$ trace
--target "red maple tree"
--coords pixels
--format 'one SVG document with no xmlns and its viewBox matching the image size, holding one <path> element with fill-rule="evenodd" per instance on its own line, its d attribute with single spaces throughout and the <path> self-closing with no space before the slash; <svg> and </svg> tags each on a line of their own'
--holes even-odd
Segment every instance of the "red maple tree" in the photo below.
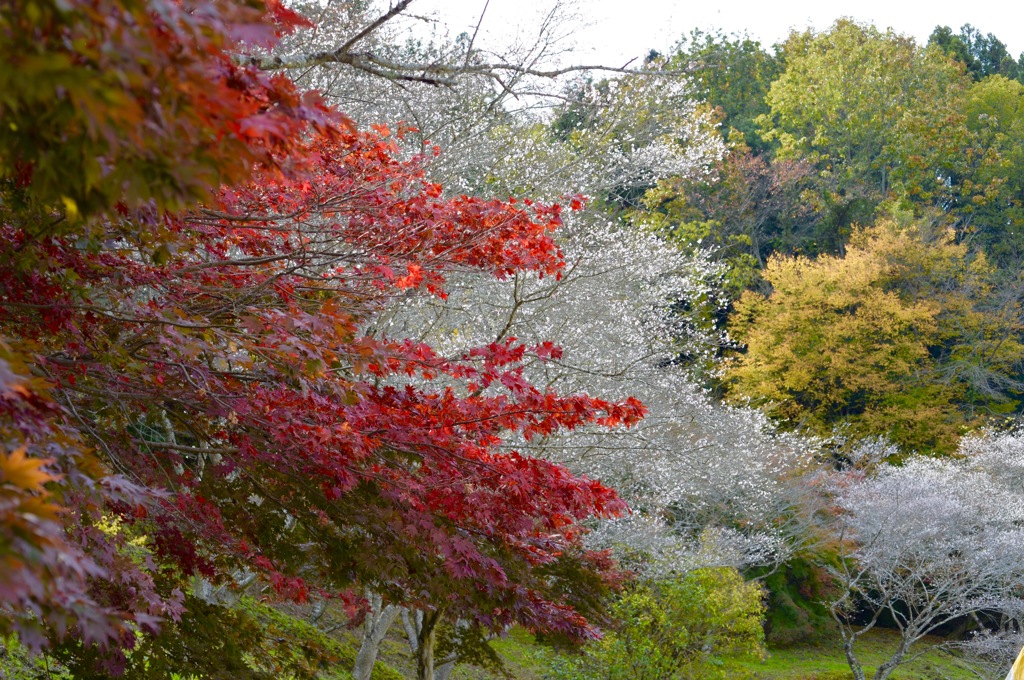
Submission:
<svg viewBox="0 0 1024 680">
<path fill-rule="evenodd" d="M 356 131 L 346 118 L 280 76 L 268 76 L 231 59 L 244 41 L 264 45 L 302 19 L 281 7 L 222 2 L 189 9 L 169 0 L 67 0 L 0 10 L 0 55 L 18 59 L 20 73 L 0 75 L 0 388 L 0 628 L 13 628 L 33 647 L 77 629 L 84 642 L 113 650 L 104 659 L 115 672 L 137 628 L 151 631 L 183 611 L 182 579 L 196 574 L 218 583 L 240 568 L 261 574 L 283 597 L 338 596 L 368 584 L 394 601 L 431 610 L 446 609 L 493 631 L 514 622 L 577 639 L 594 633 L 568 580 L 615 578 L 608 557 L 583 550 L 579 521 L 625 510 L 612 490 L 558 466 L 501 448 L 511 432 L 530 438 L 589 423 L 629 426 L 644 414 L 639 402 L 610 403 L 584 395 L 560 395 L 524 380 L 523 361 L 559 356 L 549 343 L 529 348 L 510 338 L 451 358 L 413 340 L 373 334 L 374 317 L 409 294 L 444 295 L 445 272 L 460 268 L 559 276 L 563 261 L 551 233 L 560 223 L 560 206 L 443 195 L 441 187 L 424 180 L 423 159 L 400 160 L 389 130 Z"/>
</svg>

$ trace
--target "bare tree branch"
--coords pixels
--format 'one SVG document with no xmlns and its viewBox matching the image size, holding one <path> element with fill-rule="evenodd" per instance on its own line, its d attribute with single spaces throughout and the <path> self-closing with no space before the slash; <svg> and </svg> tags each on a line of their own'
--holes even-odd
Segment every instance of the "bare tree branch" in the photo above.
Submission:
<svg viewBox="0 0 1024 680">
<path fill-rule="evenodd" d="M 348 65 L 371 74 L 393 80 L 418 82 L 442 86 L 453 86 L 455 77 L 463 75 L 482 75 L 499 80 L 502 74 L 551 78 L 575 72 L 596 71 L 636 75 L 684 75 L 688 71 L 675 71 L 639 69 L 601 65 L 574 65 L 552 69 L 539 69 L 501 62 L 469 64 L 459 64 L 400 62 L 384 58 L 369 52 L 351 52 L 338 50 L 281 56 L 260 57 L 254 56 L 240 58 L 238 63 L 256 67 L 262 70 L 277 70 L 307 68 L 312 66 L 330 64 L 341 64 Z"/>
<path fill-rule="evenodd" d="M 385 24 L 388 21 L 401 13 L 413 0 L 400 0 L 400 2 L 392 7 L 389 11 L 370 24 L 347 41 L 335 51 L 339 53 L 348 53 L 353 46 Z"/>
<path fill-rule="evenodd" d="M 493 79 L 503 86 L 506 78 L 529 76 L 551 79 L 571 73 L 590 71 L 598 71 L 623 74 L 682 75 L 689 71 L 666 71 L 629 68 L 631 61 L 620 67 L 597 64 L 589 65 L 574 65 L 548 69 L 502 61 L 473 61 L 483 55 L 481 51 L 472 48 L 483 19 L 482 12 L 462 63 L 398 61 L 387 58 L 371 50 L 353 51 L 356 46 L 391 20 L 403 13 L 413 0 L 402 0 L 392 6 L 389 10 L 357 32 L 338 47 L 330 50 L 300 52 L 287 55 L 253 55 L 239 56 L 236 60 L 239 64 L 265 70 L 304 69 L 320 65 L 335 64 L 346 65 L 369 74 L 395 81 L 418 82 L 438 86 L 454 86 L 456 77 L 471 75 L 485 76 Z"/>
</svg>

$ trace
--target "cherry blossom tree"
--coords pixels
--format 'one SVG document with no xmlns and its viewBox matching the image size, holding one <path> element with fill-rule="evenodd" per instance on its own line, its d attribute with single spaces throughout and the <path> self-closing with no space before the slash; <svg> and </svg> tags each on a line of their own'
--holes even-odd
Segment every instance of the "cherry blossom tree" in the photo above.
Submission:
<svg viewBox="0 0 1024 680">
<path fill-rule="evenodd" d="M 901 635 L 894 654 L 877 668 L 875 680 L 887 679 L 897 666 L 917 656 L 912 646 L 947 623 L 978 612 L 1001 612 L 1018 618 L 1024 604 L 1018 589 L 1024 573 L 1024 513 L 1015 476 L 1019 476 L 1019 440 L 1013 435 L 966 439 L 959 460 L 920 458 L 908 460 L 900 467 L 882 464 L 872 476 L 852 472 L 839 477 L 834 488 L 837 517 L 835 529 L 842 542 L 839 564 L 831 570 L 841 590 L 829 606 L 843 636 L 845 654 L 856 679 L 866 678 L 856 652 L 856 642 L 884 616 L 890 619 Z"/>
</svg>

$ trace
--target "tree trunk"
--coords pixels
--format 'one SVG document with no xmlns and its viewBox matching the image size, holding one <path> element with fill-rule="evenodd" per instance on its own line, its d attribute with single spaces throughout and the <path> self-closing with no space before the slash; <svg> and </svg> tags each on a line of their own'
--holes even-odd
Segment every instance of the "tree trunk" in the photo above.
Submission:
<svg viewBox="0 0 1024 680">
<path fill-rule="evenodd" d="M 437 666 L 434 671 L 433 680 L 448 680 L 456 665 L 456 661 L 453 659 L 449 659 Z"/>
<path fill-rule="evenodd" d="M 850 667 L 855 680 L 865 680 L 864 671 L 854 654 L 853 648 L 856 637 L 852 635 L 844 636 L 844 651 L 848 664 Z"/>
<path fill-rule="evenodd" d="M 443 615 L 443 609 L 435 612 L 426 612 L 401 608 L 400 614 L 412 654 L 417 660 L 417 680 L 424 677 L 428 680 L 448 680 L 456 665 L 458 659 L 454 657 L 449 658 L 436 665 L 437 661 L 434 657 L 434 649 L 436 641 L 436 631 Z"/>
<path fill-rule="evenodd" d="M 367 591 L 366 596 L 370 604 L 370 610 L 365 619 L 362 643 L 356 657 L 352 675 L 354 680 L 369 680 L 371 676 L 378 654 L 380 645 L 393 622 L 398 615 L 401 608 L 394 605 L 383 606 L 382 599 L 379 595 Z"/>
<path fill-rule="evenodd" d="M 419 631 L 422 624 L 422 612 L 405 608 L 401 608 L 400 616 L 412 654 L 415 656 L 418 651 L 418 643 Z"/>
<path fill-rule="evenodd" d="M 898 646 L 891 658 L 887 660 L 879 666 L 874 676 L 874 680 L 887 680 L 895 668 L 902 663 L 902 662 L 910 645 L 905 632 Z"/>
<path fill-rule="evenodd" d="M 436 610 L 428 612 L 423 612 L 417 638 L 417 671 L 416 680 L 434 680 L 434 650 L 436 639 L 437 627 L 442 617 L 442 610 Z"/>
</svg>

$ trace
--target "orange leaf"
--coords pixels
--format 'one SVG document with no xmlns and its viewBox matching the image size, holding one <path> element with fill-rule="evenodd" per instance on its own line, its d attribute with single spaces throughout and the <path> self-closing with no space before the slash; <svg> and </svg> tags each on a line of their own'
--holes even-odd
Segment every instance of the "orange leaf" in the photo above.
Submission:
<svg viewBox="0 0 1024 680">
<path fill-rule="evenodd" d="M 50 460 L 26 457 L 24 447 L 20 447 L 7 455 L 0 454 L 0 482 L 7 483 L 26 490 L 35 491 L 42 491 L 45 483 L 55 480 L 55 477 L 40 468 Z"/>
</svg>

